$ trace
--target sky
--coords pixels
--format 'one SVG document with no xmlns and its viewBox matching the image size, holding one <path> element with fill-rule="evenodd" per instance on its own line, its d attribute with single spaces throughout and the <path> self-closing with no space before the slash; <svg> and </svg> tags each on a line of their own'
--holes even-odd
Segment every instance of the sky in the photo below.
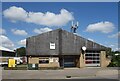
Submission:
<svg viewBox="0 0 120 81">
<path fill-rule="evenodd" d="M 0 37 L 2 40 L 2 46 L 11 49 L 15 49 L 26 45 L 26 41 L 25 39 L 31 36 L 37 35 L 42 33 L 54 30 L 60 28 L 69 32 L 70 32 L 71 23 L 73 20 L 74 24 L 78 21 L 79 22 L 79 26 L 77 30 L 77 35 L 79 35 L 90 40 L 98 43 L 105 46 L 113 48 L 111 49 L 114 50 L 118 50 L 118 36 L 120 36 L 120 32 L 118 32 L 118 3 L 116 2 L 61 2 L 15 2 L 3 2 L 2 5 L 2 26 L 0 30 Z"/>
</svg>

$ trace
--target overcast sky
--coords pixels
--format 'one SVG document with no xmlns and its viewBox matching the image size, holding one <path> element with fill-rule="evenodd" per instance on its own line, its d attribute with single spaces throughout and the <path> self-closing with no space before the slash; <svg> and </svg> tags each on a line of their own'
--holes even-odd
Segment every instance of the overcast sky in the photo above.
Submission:
<svg viewBox="0 0 120 81">
<path fill-rule="evenodd" d="M 19 3 L 21 2 L 15 3 L 10 2 L 12 3 L 2 3 L 2 30 L 0 27 L 0 34 L 1 32 L 0 38 L 2 38 L 2 46 L 7 48 L 12 49 L 18 48 L 25 45 L 26 38 L 32 36 L 43 33 L 49 31 L 54 30 L 58 28 L 61 28 L 70 32 L 71 22 L 72 21 L 74 22 L 78 21 L 79 23 L 79 27 L 77 31 L 77 34 L 83 37 L 96 42 L 105 46 L 110 47 L 114 50 L 117 50 L 118 48 L 118 34 L 120 37 L 120 32 L 118 32 L 118 7 L 117 3 L 85 3 L 81 2 L 73 3 L 68 2 L 66 3 L 50 3 L 36 2 L 38 3 L 32 2 L 27 2 Z"/>
</svg>

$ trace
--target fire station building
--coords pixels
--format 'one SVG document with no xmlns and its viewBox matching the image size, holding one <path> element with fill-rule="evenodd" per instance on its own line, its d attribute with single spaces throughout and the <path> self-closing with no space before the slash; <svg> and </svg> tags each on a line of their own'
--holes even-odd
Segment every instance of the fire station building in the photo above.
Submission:
<svg viewBox="0 0 120 81">
<path fill-rule="evenodd" d="M 96 67 L 106 67 L 110 62 L 111 61 L 107 58 L 106 54 L 110 52 L 108 51 L 111 51 L 111 48 L 107 47 L 104 46 L 97 43 L 84 38 L 73 33 L 65 31 L 65 30 L 60 29 L 56 29 L 56 30 L 51 31 L 34 36 L 27 38 L 26 43 L 26 51 L 28 60 L 28 64 L 38 64 L 39 67 L 64 67 L 62 68 L 69 67 L 76 67 L 80 68 L 85 67 L 91 67 L 89 66 Z"/>
</svg>

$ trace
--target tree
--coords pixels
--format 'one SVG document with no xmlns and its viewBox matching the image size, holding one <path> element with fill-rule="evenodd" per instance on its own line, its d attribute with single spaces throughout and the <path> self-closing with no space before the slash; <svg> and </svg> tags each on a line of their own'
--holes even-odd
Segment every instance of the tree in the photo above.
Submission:
<svg viewBox="0 0 120 81">
<path fill-rule="evenodd" d="M 25 47 L 21 47 L 17 49 L 16 48 L 16 52 L 17 56 L 26 56 L 26 48 Z"/>
<path fill-rule="evenodd" d="M 112 51 L 110 55 L 112 56 L 112 59 L 110 64 L 108 65 L 111 67 L 120 67 L 120 52 L 118 51 Z M 114 55 L 117 54 L 119 55 Z"/>
</svg>

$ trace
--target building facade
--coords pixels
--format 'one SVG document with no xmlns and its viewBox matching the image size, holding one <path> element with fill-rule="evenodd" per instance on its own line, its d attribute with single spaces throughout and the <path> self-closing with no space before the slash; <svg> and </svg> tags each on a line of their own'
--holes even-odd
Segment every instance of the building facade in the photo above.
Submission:
<svg viewBox="0 0 120 81">
<path fill-rule="evenodd" d="M 95 42 L 89 40 L 77 35 L 66 31 L 61 29 L 56 29 L 58 30 L 55 30 L 40 34 L 36 36 L 34 36 L 27 38 L 26 43 L 26 52 L 28 59 L 28 63 L 31 64 L 38 64 L 40 68 L 41 67 L 79 67 L 94 66 L 105 67 L 109 64 L 110 60 L 106 58 L 106 53 L 112 49 L 107 47 L 106 47 Z M 85 52 L 82 48 L 83 46 L 87 48 L 86 49 Z"/>
</svg>

